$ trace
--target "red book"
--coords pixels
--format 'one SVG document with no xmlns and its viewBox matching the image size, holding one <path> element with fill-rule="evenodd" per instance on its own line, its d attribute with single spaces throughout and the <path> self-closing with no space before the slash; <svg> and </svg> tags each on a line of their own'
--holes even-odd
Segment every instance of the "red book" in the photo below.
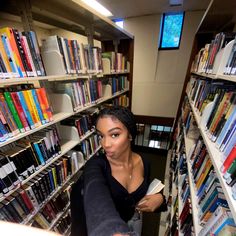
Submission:
<svg viewBox="0 0 236 236">
<path fill-rule="evenodd" d="M 10 92 L 10 96 L 11 96 L 13 102 L 18 114 L 23 126 L 24 127 L 26 131 L 30 130 L 30 128 L 25 115 L 20 101 L 18 97 L 17 92 Z"/>
<path fill-rule="evenodd" d="M 53 117 L 51 109 L 48 101 L 46 92 L 45 88 L 41 87 L 43 88 L 40 88 L 36 89 L 36 92 L 38 100 L 40 104 L 40 106 L 42 110 L 43 115 L 45 118 L 45 114 L 47 114 L 46 121 L 48 117 L 49 122 L 50 121 L 54 120 L 53 119 Z"/>
<path fill-rule="evenodd" d="M 236 158 L 236 143 L 233 148 L 224 162 L 221 168 L 221 172 L 225 173 L 232 163 Z"/>
<path fill-rule="evenodd" d="M 25 204 L 30 212 L 32 212 L 34 209 L 33 205 L 31 201 L 28 196 L 24 190 L 22 190 L 21 189 L 20 194 Z"/>
</svg>

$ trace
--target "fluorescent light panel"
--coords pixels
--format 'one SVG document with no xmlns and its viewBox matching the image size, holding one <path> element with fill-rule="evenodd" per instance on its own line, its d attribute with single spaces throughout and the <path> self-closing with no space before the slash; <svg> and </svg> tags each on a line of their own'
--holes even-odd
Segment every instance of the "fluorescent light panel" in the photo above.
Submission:
<svg viewBox="0 0 236 236">
<path fill-rule="evenodd" d="M 112 13 L 102 5 L 98 2 L 95 0 L 82 0 L 82 2 L 83 2 L 98 12 L 107 17 L 112 16 Z"/>
</svg>

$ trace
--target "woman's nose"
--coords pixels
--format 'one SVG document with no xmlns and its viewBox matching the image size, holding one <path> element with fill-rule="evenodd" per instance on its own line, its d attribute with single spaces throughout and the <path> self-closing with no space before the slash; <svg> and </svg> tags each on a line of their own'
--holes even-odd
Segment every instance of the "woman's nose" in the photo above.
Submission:
<svg viewBox="0 0 236 236">
<path fill-rule="evenodd" d="M 105 148 L 112 146 L 111 145 L 111 140 L 108 138 L 103 138 L 102 142 L 102 146 Z"/>
</svg>

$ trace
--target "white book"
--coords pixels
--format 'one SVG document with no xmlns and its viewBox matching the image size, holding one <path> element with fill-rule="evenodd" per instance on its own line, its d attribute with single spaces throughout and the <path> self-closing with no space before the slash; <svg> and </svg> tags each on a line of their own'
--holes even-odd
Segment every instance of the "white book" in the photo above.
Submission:
<svg viewBox="0 0 236 236">
<path fill-rule="evenodd" d="M 161 181 L 155 178 L 150 184 L 147 191 L 146 195 L 149 195 L 159 193 L 165 186 Z"/>
<path fill-rule="evenodd" d="M 150 195 L 159 193 L 165 186 L 161 181 L 155 178 L 150 184 L 147 191 L 146 195 Z M 145 201 L 146 203 L 146 200 L 141 201 L 138 205 L 142 205 Z"/>
</svg>

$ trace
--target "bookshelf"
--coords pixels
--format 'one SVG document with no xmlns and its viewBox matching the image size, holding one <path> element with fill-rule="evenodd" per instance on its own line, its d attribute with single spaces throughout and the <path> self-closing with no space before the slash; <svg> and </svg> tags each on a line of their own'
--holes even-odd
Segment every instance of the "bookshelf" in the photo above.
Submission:
<svg viewBox="0 0 236 236">
<path fill-rule="evenodd" d="M 68 154 L 83 144 L 87 145 L 97 139 L 94 130 L 89 130 L 82 136 L 79 135 L 76 127 L 70 126 L 63 126 L 61 123 L 69 118 L 88 112 L 91 108 L 96 108 L 107 102 L 115 101 L 123 96 L 127 97 L 126 105 L 131 107 L 132 88 L 133 50 L 133 36 L 124 30 L 118 27 L 115 23 L 92 10 L 80 1 L 67 1 L 58 0 L 42 1 L 26 0 L 17 2 L 13 0 L 3 2 L 1 6 L 1 12 L 8 25 L 4 25 L 4 20 L 1 25 L 18 29 L 19 32 L 32 30 L 36 33 L 43 63 L 46 71 L 46 76 L 35 75 L 31 77 L 25 77 L 17 78 L 8 74 L 7 78 L 0 78 L 0 87 L 15 86 L 21 86 L 33 84 L 34 88 L 42 87 L 46 89 L 47 93 L 47 97 L 53 114 L 51 121 L 31 129 L 8 138 L 0 143 L 1 151 L 14 146 L 22 140 L 38 137 L 44 132 L 48 132 L 52 129 L 56 129 L 60 138 L 60 153 L 49 159 L 40 167 L 6 193 L 0 193 L 0 208 L 6 210 L 5 204 L 11 197 L 15 198 L 22 188 L 27 195 L 29 186 L 33 186 L 38 179 L 43 179 L 54 168 L 58 165 L 62 165 L 62 161 L 66 155 L 73 162 L 72 157 Z M 57 51 L 42 53 L 44 47 L 45 39 L 55 35 L 55 28 L 76 34 L 82 35 L 87 41 L 91 48 L 100 49 L 95 45 L 99 45 L 103 52 L 114 52 L 116 56 L 121 52 L 123 57 L 121 67 L 113 70 L 111 66 L 112 62 L 108 59 L 104 60 L 103 66 L 104 70 L 89 70 L 91 69 L 71 71 L 63 62 L 61 55 Z M 27 213 L 26 219 L 17 223 L 41 227 L 58 232 L 62 229 L 58 226 L 64 217 L 70 217 L 69 204 L 67 204 L 49 225 L 47 221 L 45 227 L 45 221 L 42 210 L 59 196 L 61 196 L 62 192 L 75 181 L 75 177 L 79 178 L 81 171 L 79 169 L 70 175 L 41 202 L 38 208 L 35 208 L 33 212 Z M 87 89 L 89 99 L 85 102 L 76 107 L 73 106 L 73 97 L 65 93 L 57 94 L 55 88 L 58 84 L 69 83 L 77 83 L 78 92 L 85 93 L 84 87 L 79 88 L 80 82 L 88 85 L 93 80 L 96 85 L 100 83 L 102 93 L 92 101 L 91 86 Z M 99 151 L 101 147 L 96 145 L 91 147 L 91 151 L 87 153 L 82 153 L 85 162 Z M 113 77 L 116 80 L 125 80 L 121 87 L 114 87 Z M 70 225 L 59 234 L 70 235 Z M 59 168 L 55 178 L 60 178 L 57 174 L 66 170 Z M 79 44 L 85 42 L 79 42 L 80 38 L 76 38 Z M 50 188 L 44 184 L 45 189 Z M 76 95 L 77 100 L 80 95 Z"/>
<path fill-rule="evenodd" d="M 227 1 L 223 3 L 217 0 L 212 0 L 209 5 L 204 15 L 196 33 L 191 55 L 176 119 L 175 126 L 176 132 L 173 144 L 173 153 L 178 154 L 179 151 L 185 154 L 189 181 L 191 209 L 193 226 L 189 235 L 205 235 L 222 233 L 221 230 L 225 222 L 231 221 L 232 229 L 232 233 L 236 232 L 235 224 L 236 220 L 235 208 L 236 202 L 234 195 L 234 187 L 227 184 L 224 174 L 221 170 L 222 165 L 229 155 L 235 144 L 234 137 L 234 129 L 227 128 L 223 129 L 228 120 L 228 116 L 235 109 L 232 100 L 226 100 L 226 96 L 230 96 L 236 92 L 235 87 L 236 77 L 234 71 L 235 65 L 230 60 L 235 42 L 235 34 L 231 33 L 235 30 L 235 2 Z M 216 209 L 220 209 L 222 205 L 225 212 L 229 212 L 223 219 L 215 221 L 218 217 Z M 224 144 L 220 143 L 219 134 L 224 138 Z M 219 94 L 222 90 L 222 97 L 216 98 Z M 211 208 L 205 207 L 206 201 Z M 231 109 L 226 117 L 227 110 L 231 107 Z M 236 119 L 232 113 L 231 120 Z M 210 89 L 206 93 L 206 85 Z M 215 85 L 219 90 L 213 90 Z M 218 207 L 214 202 L 220 202 Z M 226 132 L 230 135 L 225 137 Z"/>
</svg>

